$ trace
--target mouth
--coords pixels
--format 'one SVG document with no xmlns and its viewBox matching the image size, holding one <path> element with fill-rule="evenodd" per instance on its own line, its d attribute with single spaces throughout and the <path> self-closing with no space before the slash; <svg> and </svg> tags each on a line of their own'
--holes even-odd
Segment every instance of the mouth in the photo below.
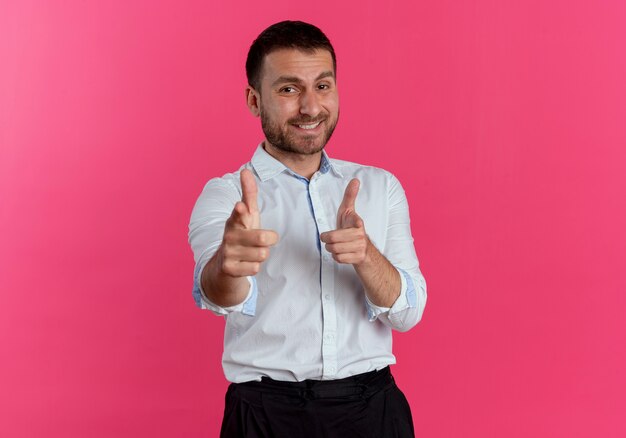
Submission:
<svg viewBox="0 0 626 438">
<path fill-rule="evenodd" d="M 300 124 L 295 123 L 293 126 L 301 130 L 306 131 L 316 131 L 323 121 L 321 120 L 314 123 Z"/>
</svg>

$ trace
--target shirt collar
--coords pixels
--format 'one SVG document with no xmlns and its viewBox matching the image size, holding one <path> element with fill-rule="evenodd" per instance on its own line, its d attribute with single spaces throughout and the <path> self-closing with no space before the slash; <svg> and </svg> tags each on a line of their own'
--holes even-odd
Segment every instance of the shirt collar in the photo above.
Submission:
<svg viewBox="0 0 626 438">
<path fill-rule="evenodd" d="M 252 158 L 251 163 L 255 171 L 261 180 L 262 181 L 268 180 L 285 171 L 292 173 L 294 173 L 282 163 L 270 155 L 263 147 L 263 141 L 258 146 Z M 339 166 L 329 158 L 325 151 L 322 151 L 322 155 L 320 167 L 320 172 L 324 174 L 331 170 L 336 175 L 341 177 L 343 176 L 339 169 Z"/>
</svg>

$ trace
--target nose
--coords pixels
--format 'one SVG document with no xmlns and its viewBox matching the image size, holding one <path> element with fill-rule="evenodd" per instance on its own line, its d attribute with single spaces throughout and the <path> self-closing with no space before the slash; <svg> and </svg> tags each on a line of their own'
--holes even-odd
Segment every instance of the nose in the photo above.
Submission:
<svg viewBox="0 0 626 438">
<path fill-rule="evenodd" d="M 319 97 L 314 91 L 310 90 L 306 90 L 301 93 L 300 100 L 300 113 L 303 114 L 308 115 L 311 117 L 315 117 L 319 114 L 321 110 L 321 106 L 319 102 Z"/>
</svg>

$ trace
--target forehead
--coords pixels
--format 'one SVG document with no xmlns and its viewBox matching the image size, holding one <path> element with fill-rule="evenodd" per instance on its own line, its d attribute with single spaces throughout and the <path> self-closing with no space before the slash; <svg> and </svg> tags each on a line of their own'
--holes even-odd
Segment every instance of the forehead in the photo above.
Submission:
<svg viewBox="0 0 626 438">
<path fill-rule="evenodd" d="M 329 51 L 322 49 L 306 52 L 296 49 L 281 49 L 271 52 L 265 56 L 262 71 L 262 83 L 271 83 L 281 76 L 290 76 L 297 77 L 303 80 L 314 79 L 321 73 L 328 71 L 334 72 L 332 57 Z"/>
</svg>

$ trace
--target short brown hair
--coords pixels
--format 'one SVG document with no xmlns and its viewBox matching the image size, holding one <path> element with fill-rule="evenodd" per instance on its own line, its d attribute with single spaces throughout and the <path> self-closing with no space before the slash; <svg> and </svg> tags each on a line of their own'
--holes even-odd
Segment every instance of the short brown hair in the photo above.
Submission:
<svg viewBox="0 0 626 438">
<path fill-rule="evenodd" d="M 260 92 L 261 71 L 265 56 L 273 51 L 286 48 L 291 48 L 300 50 L 306 52 L 312 52 L 318 49 L 323 49 L 329 51 L 331 55 L 333 63 L 333 69 L 336 76 L 336 58 L 333 46 L 323 32 L 315 26 L 301 21 L 283 21 L 270 26 L 261 33 L 254 41 L 249 50 L 246 62 L 246 72 L 249 85 Z"/>
</svg>

